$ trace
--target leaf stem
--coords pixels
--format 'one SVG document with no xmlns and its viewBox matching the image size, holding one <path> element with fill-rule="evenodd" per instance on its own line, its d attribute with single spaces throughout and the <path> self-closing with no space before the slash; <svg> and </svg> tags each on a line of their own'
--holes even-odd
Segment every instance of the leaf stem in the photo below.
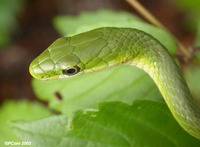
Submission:
<svg viewBox="0 0 200 147">
<path fill-rule="evenodd" d="M 160 21 L 153 16 L 153 14 L 152 14 L 141 4 L 136 0 L 125 0 L 134 8 L 148 21 L 152 24 L 168 32 L 170 32 Z M 184 61 L 186 61 L 186 62 L 190 59 L 192 55 L 191 50 L 188 49 L 190 48 L 185 47 L 174 35 L 170 33 L 175 39 L 177 43 L 179 49 L 180 49 L 184 56 Z"/>
</svg>

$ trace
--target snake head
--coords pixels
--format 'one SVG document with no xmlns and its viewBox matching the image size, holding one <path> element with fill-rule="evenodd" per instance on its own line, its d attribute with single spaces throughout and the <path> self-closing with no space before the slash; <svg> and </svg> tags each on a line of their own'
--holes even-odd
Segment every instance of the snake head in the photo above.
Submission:
<svg viewBox="0 0 200 147">
<path fill-rule="evenodd" d="M 111 52 L 103 52 L 103 55 L 101 50 L 107 46 L 107 41 L 103 39 L 102 38 L 102 32 L 97 30 L 93 31 L 84 33 L 70 37 L 64 37 L 60 38 L 55 41 L 43 52 L 36 58 L 34 59 L 30 65 L 29 70 L 32 76 L 37 79 L 42 80 L 47 80 L 67 78 L 72 76 L 95 71 L 107 67 L 107 61 L 101 59 L 105 56 Z M 110 58 L 109 55 L 108 58 Z"/>
<path fill-rule="evenodd" d="M 30 65 L 29 70 L 32 76 L 37 79 L 44 80 L 59 79 L 69 77 L 74 75 L 78 73 L 82 69 L 84 68 L 83 64 L 80 61 L 79 57 L 78 57 L 74 54 L 73 53 L 75 47 L 70 45 L 70 39 L 72 39 L 68 37 L 64 37 L 58 39 L 54 42 L 43 52 L 36 58 L 34 59 Z"/>
</svg>

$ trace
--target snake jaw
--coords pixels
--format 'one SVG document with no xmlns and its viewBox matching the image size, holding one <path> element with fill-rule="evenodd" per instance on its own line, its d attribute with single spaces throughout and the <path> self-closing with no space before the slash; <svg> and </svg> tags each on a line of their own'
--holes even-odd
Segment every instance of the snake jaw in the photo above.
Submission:
<svg viewBox="0 0 200 147">
<path fill-rule="evenodd" d="M 32 76 L 36 79 L 41 80 L 49 80 L 56 79 L 55 76 L 48 77 L 47 75 L 49 75 L 40 68 L 38 66 L 37 68 L 33 65 L 32 64 L 34 63 L 31 63 L 30 68 L 29 66 L 29 71 Z"/>
<path fill-rule="evenodd" d="M 38 68 L 38 65 L 35 60 L 36 60 L 36 59 L 32 61 L 29 67 L 29 71 L 32 77 L 37 78 L 35 79 L 43 80 L 43 76 L 39 76 L 42 75 L 43 73 L 43 72 L 41 68 Z"/>
</svg>

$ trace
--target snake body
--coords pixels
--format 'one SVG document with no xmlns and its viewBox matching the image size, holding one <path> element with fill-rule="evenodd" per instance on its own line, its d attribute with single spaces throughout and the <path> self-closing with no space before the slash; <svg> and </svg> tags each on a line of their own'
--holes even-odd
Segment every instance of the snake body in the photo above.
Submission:
<svg viewBox="0 0 200 147">
<path fill-rule="evenodd" d="M 142 31 L 130 28 L 112 28 L 106 27 L 93 30 L 70 37 L 64 37 L 57 40 L 32 62 L 29 69 L 32 76 L 38 79 L 46 80 L 66 78 L 73 76 L 106 69 L 121 64 L 127 64 L 139 67 L 148 73 L 152 78 L 158 87 L 166 102 L 171 112 L 182 128 L 195 137 L 200 139 L 200 108 L 195 102 L 179 69 L 165 47 L 160 44 L 157 40 L 150 35 Z"/>
</svg>

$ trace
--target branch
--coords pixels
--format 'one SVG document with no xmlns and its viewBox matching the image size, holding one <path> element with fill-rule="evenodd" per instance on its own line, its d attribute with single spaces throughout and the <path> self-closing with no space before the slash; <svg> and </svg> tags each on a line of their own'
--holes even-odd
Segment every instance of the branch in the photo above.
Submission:
<svg viewBox="0 0 200 147">
<path fill-rule="evenodd" d="M 168 32 L 171 32 L 157 19 L 142 5 L 136 0 L 126 0 L 129 4 L 139 12 L 147 21 L 156 26 Z M 190 48 L 185 47 L 174 35 L 170 33 L 173 36 L 177 43 L 179 49 L 180 49 L 184 56 L 184 60 L 187 62 L 191 57 L 192 56 L 191 52 L 192 51 L 188 49 Z"/>
</svg>

